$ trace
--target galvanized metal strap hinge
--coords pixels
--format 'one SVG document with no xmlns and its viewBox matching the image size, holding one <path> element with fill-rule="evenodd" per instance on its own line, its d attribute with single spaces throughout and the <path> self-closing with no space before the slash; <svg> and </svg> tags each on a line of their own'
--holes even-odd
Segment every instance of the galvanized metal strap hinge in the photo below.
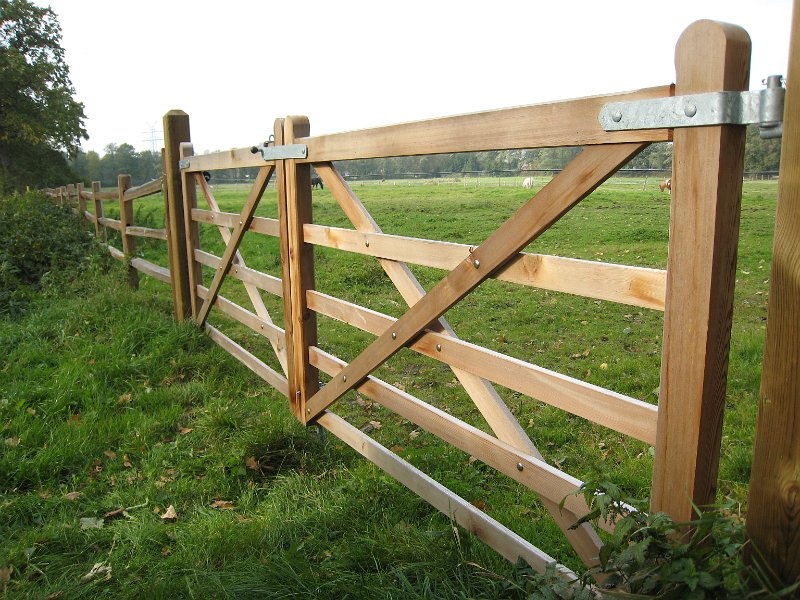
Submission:
<svg viewBox="0 0 800 600">
<path fill-rule="evenodd" d="M 308 150 L 306 145 L 302 144 L 275 145 L 271 142 L 264 142 L 261 147 L 253 146 L 250 151 L 254 154 L 260 152 L 265 161 L 288 159 L 302 159 L 306 158 L 308 154 Z"/>
<path fill-rule="evenodd" d="M 732 91 L 712 92 L 647 100 L 611 103 L 604 105 L 600 112 L 599 120 L 605 131 L 613 131 L 727 125 L 737 125 L 758 124 L 763 139 L 782 137 L 782 129 L 785 91 L 782 76 L 774 75 L 766 79 L 766 88 L 760 91 L 750 91 L 736 92 Z"/>
</svg>

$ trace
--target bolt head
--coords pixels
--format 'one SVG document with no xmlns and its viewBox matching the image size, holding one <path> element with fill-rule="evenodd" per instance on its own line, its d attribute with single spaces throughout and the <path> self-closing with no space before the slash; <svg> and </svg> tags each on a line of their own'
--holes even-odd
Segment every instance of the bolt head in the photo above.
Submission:
<svg viewBox="0 0 800 600">
<path fill-rule="evenodd" d="M 520 471 L 520 472 L 524 470 L 524 466 L 523 463 L 519 462 L 518 462 L 516 466 L 518 471 Z"/>
<path fill-rule="evenodd" d="M 687 104 L 684 108 L 684 112 L 686 116 L 690 118 L 694 117 L 697 113 L 697 106 L 693 104 Z"/>
<path fill-rule="evenodd" d="M 480 262 L 478 259 L 474 259 L 476 260 L 473 260 L 473 265 L 475 269 L 479 268 L 481 263 Z"/>
<path fill-rule="evenodd" d="M 614 111 L 611 115 L 612 120 L 616 123 L 619 123 L 622 119 L 622 115 L 621 111 Z"/>
</svg>

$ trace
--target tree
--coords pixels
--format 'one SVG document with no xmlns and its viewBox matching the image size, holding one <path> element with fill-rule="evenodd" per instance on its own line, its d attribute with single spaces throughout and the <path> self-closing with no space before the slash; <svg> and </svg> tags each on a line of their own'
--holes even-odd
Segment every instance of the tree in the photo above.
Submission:
<svg viewBox="0 0 800 600">
<path fill-rule="evenodd" d="M 61 45 L 61 30 L 55 13 L 49 8 L 39 8 L 27 0 L 0 0 L 0 169 L 0 186 L 22 188 L 26 183 L 43 184 L 48 183 L 35 175 L 36 169 L 24 162 L 34 156 L 61 154 L 61 159 L 55 167 L 68 173 L 68 167 L 63 153 L 74 154 L 78 149 L 81 139 L 89 139 L 84 127 L 84 105 L 73 98 L 75 91 L 72 85 Z M 22 176 L 28 177 L 33 172 L 34 180 L 23 181 Z"/>
</svg>

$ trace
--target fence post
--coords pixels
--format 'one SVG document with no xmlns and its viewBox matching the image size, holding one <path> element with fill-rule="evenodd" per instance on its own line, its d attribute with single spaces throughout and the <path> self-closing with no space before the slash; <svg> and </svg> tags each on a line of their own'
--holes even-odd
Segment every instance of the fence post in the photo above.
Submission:
<svg viewBox="0 0 800 600">
<path fill-rule="evenodd" d="M 692 503 L 704 507 L 715 501 L 726 386 L 742 184 L 745 126 L 717 126 L 675 129 L 666 300 L 658 422 L 651 505 L 652 511 L 664 511 L 679 521 L 694 518 Z M 687 27 L 676 47 L 676 95 L 725 90 L 745 90 L 749 79 L 750 41 L 746 31 L 736 26 L 710 21 L 699 21 Z"/>
<path fill-rule="evenodd" d="M 133 225 L 133 205 L 131 201 L 126 201 L 124 197 L 124 192 L 131 187 L 131 175 L 120 174 L 118 177 L 118 191 L 120 219 L 120 231 L 122 240 L 123 252 L 128 265 L 128 283 L 131 288 L 138 289 L 139 282 L 138 271 L 129 262 L 134 255 L 136 250 L 136 242 L 135 237 L 131 236 L 127 233 L 127 228 Z"/>
<path fill-rule="evenodd" d="M 77 191 L 79 219 L 82 225 L 86 220 L 86 200 L 83 195 L 84 189 L 84 184 L 80 182 L 76 184 Z"/>
<path fill-rule="evenodd" d="M 198 285 L 203 285 L 202 265 L 195 259 L 195 249 L 200 249 L 200 236 L 198 223 L 192 219 L 191 214 L 193 209 L 197 208 L 197 187 L 194 173 L 181 173 L 183 206 L 182 213 L 184 227 L 182 239 L 185 243 L 184 248 L 184 254 L 187 258 L 184 264 L 187 278 L 188 300 L 190 312 L 188 316 L 197 320 L 203 301 L 197 293 Z M 186 142 L 180 145 L 178 158 L 183 159 L 194 155 L 192 143 Z"/>
<path fill-rule="evenodd" d="M 98 181 L 92 181 L 92 194 L 96 219 L 95 222 L 95 230 L 96 238 L 105 243 L 107 242 L 107 231 L 105 226 L 101 224 L 101 219 L 104 218 L 104 205 L 99 195 L 101 190 L 101 183 Z"/>
<path fill-rule="evenodd" d="M 184 200 L 179 162 L 181 143 L 190 141 L 189 117 L 185 112 L 178 110 L 171 110 L 163 116 L 164 144 L 164 190 L 167 209 L 165 216 L 167 235 L 168 257 L 173 298 L 174 313 L 177 321 L 181 322 L 192 316 L 192 309 L 184 216 Z"/>
<path fill-rule="evenodd" d="M 317 327 L 316 314 L 308 309 L 306 301 L 306 291 L 315 289 L 313 246 L 303 241 L 303 224 L 312 222 L 312 199 L 310 166 L 291 159 L 277 162 L 277 179 L 281 254 L 288 376 L 289 399 L 293 413 L 301 422 L 306 423 L 305 402 L 319 390 L 319 370 L 309 363 L 309 346 L 317 344 Z M 291 144 L 298 138 L 310 136 L 310 127 L 307 117 L 291 116 L 275 122 L 274 135 L 276 145 Z"/>
<path fill-rule="evenodd" d="M 74 184 L 67 184 L 65 188 L 66 192 L 65 201 L 66 199 L 66 204 L 67 208 L 72 209 L 71 199 L 74 194 Z"/>
<path fill-rule="evenodd" d="M 800 580 L 800 443 L 800 319 L 800 175 L 800 56 L 800 0 L 794 2 L 785 106 L 777 211 L 769 295 L 766 337 L 755 444 L 750 486 L 747 531 L 754 545 L 774 572 L 788 585 Z"/>
</svg>

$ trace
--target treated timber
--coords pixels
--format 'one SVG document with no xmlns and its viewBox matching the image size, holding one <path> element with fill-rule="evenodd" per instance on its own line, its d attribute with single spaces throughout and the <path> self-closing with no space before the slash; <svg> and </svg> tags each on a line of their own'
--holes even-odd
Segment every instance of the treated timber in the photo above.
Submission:
<svg viewBox="0 0 800 600">
<path fill-rule="evenodd" d="M 521 558 L 539 572 L 543 572 L 549 567 L 555 565 L 557 576 L 569 581 L 577 579 L 573 572 L 560 565 L 551 557 L 484 513 L 450 490 L 411 465 L 333 413 L 325 413 L 318 418 L 318 423 L 434 507 L 491 547 L 508 560 L 514 562 Z"/>
<path fill-rule="evenodd" d="M 281 297 L 283 292 L 281 279 L 245 266 L 234 264 L 229 271 L 228 276 L 239 280 L 245 283 L 251 284 L 262 290 L 277 296 Z M 206 266 L 217 269 L 220 263 L 220 258 L 201 250 L 195 250 L 194 254 L 195 260 Z"/>
<path fill-rule="evenodd" d="M 380 336 L 345 368 L 341 376 L 331 381 L 306 403 L 307 418 L 313 418 L 357 384 L 373 370 L 411 341 L 430 323 L 435 320 L 554 223 L 566 212 L 589 194 L 619 168 L 644 148 L 647 144 L 620 144 L 611 146 L 590 146 L 577 155 L 561 173 L 552 180 L 473 252 L 469 260 L 463 261 L 400 318 L 392 329 Z"/>
<path fill-rule="evenodd" d="M 499 439 L 511 444 L 516 448 L 529 453 L 541 460 L 541 454 L 489 381 L 470 371 L 450 365 L 453 373 Z M 331 163 L 315 163 L 315 169 L 328 186 L 341 208 L 361 235 L 382 235 L 380 227 Z M 548 499 L 543 499 L 544 505 L 563 530 L 578 554 L 588 567 L 597 563 L 601 542 L 589 524 L 583 524 L 578 527 L 572 527 L 579 517 Z M 425 295 L 424 289 L 405 263 L 381 257 L 380 264 L 408 305 L 412 306 Z M 431 324 L 435 331 L 449 338 L 458 339 L 455 333 L 445 319 L 441 318 L 436 322 Z M 370 246 L 367 239 L 363 247 Z M 310 224 L 303 228 L 305 233 Z"/>
<path fill-rule="evenodd" d="M 521 253 L 491 276 L 497 280 L 656 310 L 663 310 L 666 285 L 666 270 L 632 266 L 537 254 Z M 452 270 L 458 263 L 468 258 L 473 246 L 462 244 L 378 233 L 367 233 L 342 228 L 309 224 L 304 227 L 304 239 L 308 243 L 390 260 L 448 270 Z"/>
<path fill-rule="evenodd" d="M 132 236 L 152 238 L 152 239 L 167 240 L 167 229 L 158 229 L 135 226 L 131 226 L 126 229 L 128 234 Z"/>
<path fill-rule="evenodd" d="M 129 201 L 163 192 L 162 191 L 162 182 L 163 178 L 157 178 L 141 185 L 129 188 L 125 191 L 124 200 Z"/>
<path fill-rule="evenodd" d="M 192 209 L 192 219 L 198 222 L 233 228 L 237 223 L 238 215 L 234 213 L 221 212 L 217 210 Z M 275 237 L 279 237 L 279 225 L 277 219 L 262 217 L 253 217 L 252 221 L 248 230 L 259 233 Z"/>
<path fill-rule="evenodd" d="M 249 311 L 222 296 L 218 295 L 214 305 L 221 310 L 220 311 L 248 327 L 254 332 L 265 337 L 273 343 L 283 346 L 285 332 L 271 321 L 260 317 L 256 314 Z M 198 291 L 200 296 L 203 298 L 207 297 L 208 289 L 202 286 Z"/>
<path fill-rule="evenodd" d="M 268 165 L 275 165 L 274 161 L 265 161 L 259 152 L 253 153 L 250 148 L 239 148 L 219 152 L 187 157 L 188 166 L 184 170 L 188 172 L 197 172 L 250 167 L 262 167 Z"/>
<path fill-rule="evenodd" d="M 776 221 L 768 306 L 766 336 L 747 518 L 747 533 L 760 554 L 752 552 L 754 560 L 764 560 L 786 586 L 800 580 L 800 449 L 800 167 L 800 29 L 800 0 L 795 0 L 794 4 L 784 116 Z"/>
<path fill-rule="evenodd" d="M 681 522 L 694 518 L 694 506 L 706 506 L 715 502 L 726 388 L 744 156 L 745 126 L 679 128 L 674 135 L 666 308 L 663 339 L 658 426 L 651 500 L 651 510 L 665 512 Z M 740 27 L 709 21 L 698 21 L 685 30 L 676 47 L 676 95 L 722 90 L 745 90 L 749 81 L 750 39 Z"/>
<path fill-rule="evenodd" d="M 183 216 L 181 221 L 184 226 L 183 233 L 179 239 L 185 245 L 186 259 L 186 275 L 189 285 L 186 299 L 190 304 L 190 314 L 192 319 L 196 320 L 200 310 L 201 300 L 197 293 L 198 286 L 203 286 L 203 272 L 200 264 L 195 258 L 195 251 L 200 248 L 200 235 L 199 226 L 191 217 L 192 212 L 197 206 L 197 198 L 196 181 L 193 174 L 182 170 L 180 174 L 183 203 L 181 207 Z M 186 142 L 179 145 L 179 161 L 194 154 L 192 143 Z M 169 228 L 174 229 L 171 223 Z"/>
<path fill-rule="evenodd" d="M 449 365 L 495 383 L 603 426 L 653 445 L 656 439 L 657 407 L 641 401 L 458 339 L 432 331 L 425 331 L 409 345 L 412 350 Z M 308 302 L 310 309 L 378 336 L 391 329 L 396 323 L 396 319 L 318 292 L 308 292 Z"/>
<path fill-rule="evenodd" d="M 136 270 L 163 282 L 169 284 L 171 283 L 169 270 L 144 259 L 140 258 L 135 258 L 131 260 L 131 266 L 136 269 Z"/>
<path fill-rule="evenodd" d="M 98 181 L 92 181 L 92 197 L 94 205 L 95 223 L 95 233 L 96 239 L 106 243 L 107 239 L 107 234 L 106 229 L 103 225 L 102 220 L 104 217 L 104 206 L 100 196 L 101 183 Z"/>
<path fill-rule="evenodd" d="M 671 85 L 625 93 L 585 98 L 476 113 L 295 140 L 308 146 L 308 162 L 318 162 L 398 156 L 508 149 L 516 149 L 606 144 L 671 141 L 671 133 L 668 129 L 619 132 L 605 132 L 597 119 L 601 109 L 606 103 L 668 97 L 673 95 Z"/>
<path fill-rule="evenodd" d="M 136 238 L 129 234 L 128 228 L 133 225 L 134 215 L 133 204 L 125 201 L 124 196 L 125 192 L 131 187 L 131 176 L 120 174 L 118 177 L 118 196 L 120 217 L 119 221 L 123 252 L 128 259 L 132 258 L 135 254 L 136 250 Z M 127 272 L 127 277 L 128 285 L 133 289 L 138 289 L 139 282 L 138 271 L 129 264 Z"/>
</svg>

